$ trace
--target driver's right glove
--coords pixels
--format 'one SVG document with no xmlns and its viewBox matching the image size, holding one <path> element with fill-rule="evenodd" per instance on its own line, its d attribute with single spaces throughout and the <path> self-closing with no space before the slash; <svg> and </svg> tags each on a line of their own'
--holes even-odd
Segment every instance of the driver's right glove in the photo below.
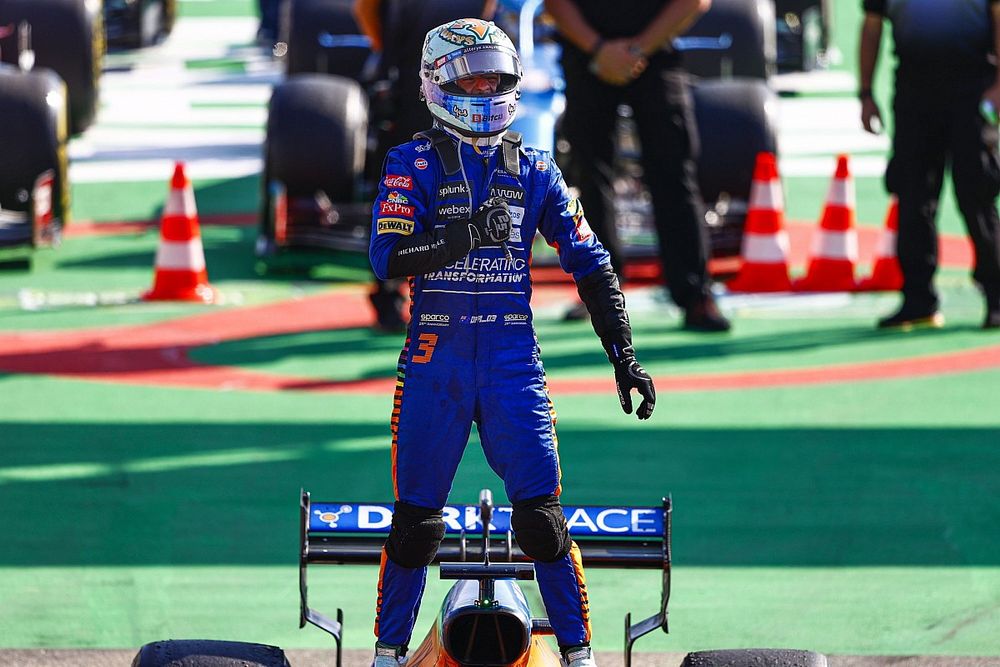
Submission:
<svg viewBox="0 0 1000 667">
<path fill-rule="evenodd" d="M 507 201 L 499 197 L 491 197 L 482 204 L 468 221 L 468 225 L 471 237 L 472 250 L 483 246 L 495 246 L 507 242 L 510 238 L 512 223 L 512 219 Z"/>
</svg>

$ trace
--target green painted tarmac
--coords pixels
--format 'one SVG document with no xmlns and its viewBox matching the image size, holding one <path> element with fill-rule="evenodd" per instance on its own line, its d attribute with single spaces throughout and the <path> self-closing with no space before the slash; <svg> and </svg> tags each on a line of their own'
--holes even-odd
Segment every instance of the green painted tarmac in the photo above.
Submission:
<svg viewBox="0 0 1000 667">
<path fill-rule="evenodd" d="M 703 392 L 662 392 L 653 420 L 642 424 L 620 413 L 607 366 L 588 325 L 560 323 L 561 308 L 551 304 L 539 308 L 538 329 L 550 380 L 598 378 L 608 386 L 601 392 L 555 396 L 566 502 L 655 504 L 666 492 L 674 498 L 674 579 L 670 635 L 642 640 L 637 649 L 678 652 L 719 647 L 792 646 L 838 654 L 1000 656 L 1000 369 L 885 380 Z M 163 638 L 212 637 L 311 648 L 330 646 L 323 632 L 297 629 L 297 501 L 302 487 L 319 500 L 389 500 L 389 394 L 221 391 L 120 385 L 30 375 L 0 374 L 0 648 L 131 648 Z M 677 331 L 678 315 L 655 288 L 630 289 L 629 297 L 641 360 L 657 376 L 719 374 L 897 360 L 997 346 L 1000 335 L 978 330 L 981 303 L 964 270 L 953 268 L 939 274 L 948 326 L 941 331 L 889 334 L 873 330 L 874 319 L 895 306 L 894 295 L 769 299 L 722 297 L 737 326 L 729 336 L 701 336 Z M 135 301 L 150 284 L 158 235 L 154 228 L 112 235 L 71 237 L 57 250 L 39 253 L 31 273 L 0 273 L 0 332 L 37 336 L 75 328 L 126 326 L 185 318 L 210 307 Z M 356 328 L 227 341 L 191 351 L 194 361 L 327 380 L 392 377 L 400 339 Z M 202 225 L 209 274 L 231 310 L 339 290 L 363 291 L 367 272 L 355 256 L 313 281 L 294 275 L 260 277 L 252 260 L 253 227 Z M 623 615 L 647 616 L 658 608 L 658 577 L 652 572 L 590 571 L 589 586 L 598 649 L 619 650 Z M 370 647 L 376 567 L 313 568 L 310 599 L 320 611 L 346 610 L 346 647 Z M 166 180 L 75 185 L 76 219 L 103 222 L 156 219 L 166 193 Z M 202 215 L 252 213 L 258 204 L 256 176 L 196 180 L 199 211 Z M 473 437 L 451 497 L 469 503 L 485 485 L 504 498 Z M 799 177 L 786 181 L 789 219 L 816 219 L 827 180 Z M 880 226 L 886 201 L 877 178 L 858 178 L 860 224 Z M 250 1 L 181 2 L 181 19 L 250 15 Z M 851 65 L 859 2 L 836 3 L 837 37 Z M 432 576 L 418 628 L 426 629 L 446 586 Z M 962 233 L 952 203 L 944 204 L 942 231 Z M 541 614 L 537 592 L 529 588 L 529 600 Z"/>
</svg>

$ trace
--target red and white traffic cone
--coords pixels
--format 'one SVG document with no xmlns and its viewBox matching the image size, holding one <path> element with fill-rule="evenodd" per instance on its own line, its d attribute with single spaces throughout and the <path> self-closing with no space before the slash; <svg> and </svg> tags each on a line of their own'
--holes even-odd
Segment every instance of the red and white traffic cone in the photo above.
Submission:
<svg viewBox="0 0 1000 667">
<path fill-rule="evenodd" d="M 902 289 L 903 283 L 903 278 L 896 251 L 896 244 L 898 229 L 898 199 L 892 195 L 882 234 L 879 238 L 874 265 L 870 276 L 862 280 L 857 289 L 869 291 L 897 291 Z"/>
<path fill-rule="evenodd" d="M 772 292 L 789 291 L 791 287 L 788 271 L 789 240 L 783 225 L 784 214 L 783 194 L 774 153 L 762 152 L 757 155 L 741 249 L 742 262 L 736 277 L 727 283 L 729 291 L 748 292 Z"/>
<path fill-rule="evenodd" d="M 857 233 L 855 227 L 855 187 L 849 168 L 848 157 L 842 154 L 838 159 L 836 173 L 831 183 L 814 246 L 813 255 L 809 262 L 806 275 L 793 283 L 794 289 L 800 291 L 854 291 L 857 285 L 854 275 L 854 267 L 858 253 Z"/>
<path fill-rule="evenodd" d="M 161 238 L 156 254 L 154 284 L 151 290 L 142 295 L 143 300 L 169 300 L 214 302 L 217 294 L 208 282 L 206 266 L 195 203 L 193 188 L 184 171 L 183 163 L 177 162 L 171 182 L 169 196 L 163 211 L 160 230 Z"/>
</svg>

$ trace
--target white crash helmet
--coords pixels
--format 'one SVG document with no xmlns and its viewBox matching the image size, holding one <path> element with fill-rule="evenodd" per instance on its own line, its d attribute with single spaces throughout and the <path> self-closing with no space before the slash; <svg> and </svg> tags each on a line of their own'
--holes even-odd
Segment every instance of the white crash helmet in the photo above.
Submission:
<svg viewBox="0 0 1000 667">
<path fill-rule="evenodd" d="M 423 47 L 421 66 L 421 92 L 433 117 L 442 124 L 466 136 L 477 137 L 494 136 L 506 130 L 514 120 L 520 95 L 519 87 L 522 71 L 518 55 L 509 37 L 493 23 L 476 18 L 454 20 L 427 32 Z M 480 95 L 466 93 L 455 83 L 458 78 L 479 74 L 499 74 L 499 84 L 496 93 Z"/>
</svg>

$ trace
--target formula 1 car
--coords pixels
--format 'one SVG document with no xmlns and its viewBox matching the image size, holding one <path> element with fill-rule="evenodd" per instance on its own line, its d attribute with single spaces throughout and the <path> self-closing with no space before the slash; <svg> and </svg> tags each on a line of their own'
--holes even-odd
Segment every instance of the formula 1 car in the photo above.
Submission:
<svg viewBox="0 0 1000 667">
<path fill-rule="evenodd" d="M 285 253 L 319 249 L 366 251 L 370 222 L 370 202 L 375 188 L 368 156 L 379 111 L 375 99 L 382 82 L 365 79 L 368 42 L 357 32 L 348 0 L 292 0 L 289 39 L 305 40 L 306 46 L 287 43 L 289 80 L 274 88 L 268 112 L 260 234 L 255 253 L 265 261 Z M 705 220 L 712 242 L 714 257 L 738 257 L 755 158 L 759 151 L 776 151 L 774 95 L 766 83 L 774 68 L 774 20 L 770 0 L 717 0 L 689 34 L 676 42 L 699 80 L 693 89 L 702 149 L 698 164 L 699 180 L 708 209 Z M 524 69 L 518 115 L 511 129 L 521 133 L 525 144 L 556 153 L 572 186 L 572 147 L 556 138 L 559 115 L 564 103 L 554 26 L 542 13 L 542 3 L 536 0 L 499 0 L 496 21 L 517 45 Z M 636 134 L 625 111 L 620 122 L 616 220 L 626 254 L 633 257 L 654 255 L 656 251 L 651 206 L 641 184 Z M 538 245 L 535 263 L 554 262 L 556 257 Z"/>
<path fill-rule="evenodd" d="M 29 268 L 34 248 L 56 246 L 60 240 L 62 227 L 69 214 L 69 192 L 67 176 L 67 113 L 65 84 L 53 71 L 48 69 L 29 69 L 34 56 L 28 44 L 30 27 L 23 23 L 17 28 L 21 64 L 17 66 L 0 63 L 0 104 L 3 120 L 0 124 L 0 144 L 3 148 L 3 157 L 0 161 L 0 267 Z"/>
<path fill-rule="evenodd" d="M 104 20 L 106 36 L 109 45 L 130 48 L 138 48 L 152 45 L 169 34 L 172 30 L 176 18 L 177 0 L 104 0 Z"/>
<path fill-rule="evenodd" d="M 559 657 L 543 638 L 553 632 L 548 618 L 534 616 L 518 582 L 534 579 L 534 567 L 512 538 L 509 507 L 494 507 L 490 490 L 482 491 L 477 505 L 451 505 L 444 508 L 446 535 L 436 557 L 442 579 L 455 581 L 440 607 L 439 615 L 420 645 L 408 655 L 407 667 L 502 667 L 559 667 Z M 624 666 L 630 667 L 633 644 L 641 637 L 659 629 L 667 633 L 671 575 L 671 500 L 665 497 L 659 507 L 564 506 L 570 532 L 580 549 L 586 567 L 645 568 L 662 571 L 661 605 L 656 614 L 632 624 L 631 613 L 625 616 Z M 299 550 L 300 628 L 310 623 L 330 634 L 336 642 L 336 667 L 342 667 L 341 644 L 344 616 L 339 608 L 334 619 L 309 607 L 307 574 L 309 564 L 379 564 L 392 517 L 391 503 L 311 502 L 309 492 L 301 493 Z M 289 665 L 282 651 L 278 647 L 234 642 L 172 640 L 143 645 L 133 662 L 133 667 L 163 667 L 168 664 L 183 664 L 191 667 L 241 665 L 252 667 Z M 810 651 L 786 649 L 738 649 L 691 652 L 680 667 L 827 667 L 824 655 Z"/>
</svg>

